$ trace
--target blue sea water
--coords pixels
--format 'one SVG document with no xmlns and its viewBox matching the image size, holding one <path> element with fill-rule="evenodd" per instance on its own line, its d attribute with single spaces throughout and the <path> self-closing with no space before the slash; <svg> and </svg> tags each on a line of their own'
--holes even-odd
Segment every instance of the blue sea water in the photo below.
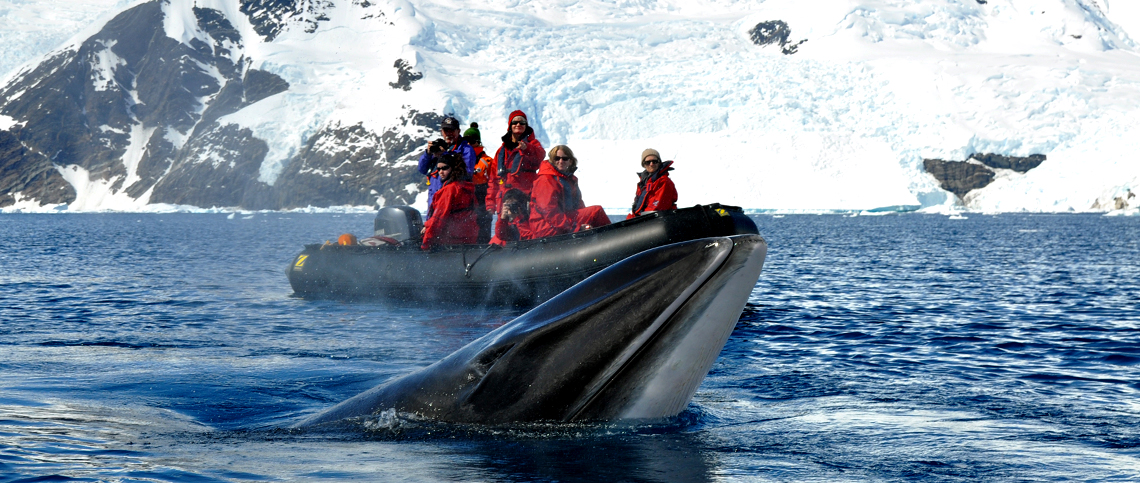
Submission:
<svg viewBox="0 0 1140 483">
<path fill-rule="evenodd" d="M 283 269 L 302 244 L 369 232 L 370 215 L 261 213 L 228 217 L 223 214 L 0 214 L 0 482 L 51 481 L 1113 481 L 1140 480 L 1140 218 L 1084 215 L 972 214 L 966 220 L 929 215 L 755 217 L 770 246 L 765 269 L 730 340 L 688 409 L 674 420 L 648 424 L 523 425 L 494 427 L 445 425 L 386 415 L 359 427 L 303 432 L 287 430 L 292 423 L 385 380 L 427 365 L 519 314 L 516 309 L 305 300 L 292 296 Z"/>
</svg>

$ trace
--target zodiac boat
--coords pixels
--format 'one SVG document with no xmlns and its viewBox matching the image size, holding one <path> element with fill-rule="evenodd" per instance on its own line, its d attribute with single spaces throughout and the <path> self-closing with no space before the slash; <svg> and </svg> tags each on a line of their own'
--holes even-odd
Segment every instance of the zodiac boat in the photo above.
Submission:
<svg viewBox="0 0 1140 483">
<path fill-rule="evenodd" d="M 310 244 L 290 262 L 286 272 L 295 294 L 303 297 L 345 299 L 377 298 L 416 301 L 432 301 L 465 304 L 504 304 L 531 306 L 543 302 L 597 272 L 637 253 L 668 244 L 708 237 L 759 234 L 756 225 L 739 207 L 712 204 L 652 213 L 589 230 L 546 238 L 509 243 L 502 247 L 491 245 L 459 245 L 424 251 L 420 249 L 417 235 L 421 225 L 418 212 L 410 207 L 389 207 L 381 209 L 374 222 L 375 240 L 385 240 L 379 245 Z"/>
</svg>

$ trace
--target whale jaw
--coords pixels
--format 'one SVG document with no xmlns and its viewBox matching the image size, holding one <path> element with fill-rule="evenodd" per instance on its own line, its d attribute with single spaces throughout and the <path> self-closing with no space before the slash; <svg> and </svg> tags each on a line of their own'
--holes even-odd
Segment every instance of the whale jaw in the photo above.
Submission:
<svg viewBox="0 0 1140 483">
<path fill-rule="evenodd" d="M 729 337 L 761 272 L 767 245 L 757 234 L 694 240 L 648 250 L 601 271 L 523 315 L 476 340 L 433 365 L 375 387 L 300 423 L 300 427 L 372 414 L 391 409 L 441 421 L 488 424 L 549 420 L 564 421 L 667 418 L 684 410 Z"/>
</svg>

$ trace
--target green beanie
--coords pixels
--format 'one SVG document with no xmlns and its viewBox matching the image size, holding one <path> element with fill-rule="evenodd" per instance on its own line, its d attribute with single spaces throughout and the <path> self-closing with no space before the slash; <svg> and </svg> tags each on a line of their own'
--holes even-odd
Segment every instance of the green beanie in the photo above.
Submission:
<svg viewBox="0 0 1140 483">
<path fill-rule="evenodd" d="M 469 139 L 473 139 L 481 142 L 481 138 L 477 123 L 473 122 L 468 129 L 463 132 L 463 137 Z"/>
</svg>

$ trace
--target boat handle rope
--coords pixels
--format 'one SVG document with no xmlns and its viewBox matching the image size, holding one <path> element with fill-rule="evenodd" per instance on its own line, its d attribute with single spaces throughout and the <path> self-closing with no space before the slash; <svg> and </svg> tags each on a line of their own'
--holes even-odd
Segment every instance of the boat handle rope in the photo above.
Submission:
<svg viewBox="0 0 1140 483">
<path fill-rule="evenodd" d="M 470 263 L 466 263 L 466 255 L 467 251 L 463 251 L 463 258 L 465 266 L 465 277 L 470 279 L 470 273 L 472 269 L 475 265 L 479 261 L 493 248 L 498 246 L 490 243 L 480 254 L 474 261 Z"/>
</svg>

